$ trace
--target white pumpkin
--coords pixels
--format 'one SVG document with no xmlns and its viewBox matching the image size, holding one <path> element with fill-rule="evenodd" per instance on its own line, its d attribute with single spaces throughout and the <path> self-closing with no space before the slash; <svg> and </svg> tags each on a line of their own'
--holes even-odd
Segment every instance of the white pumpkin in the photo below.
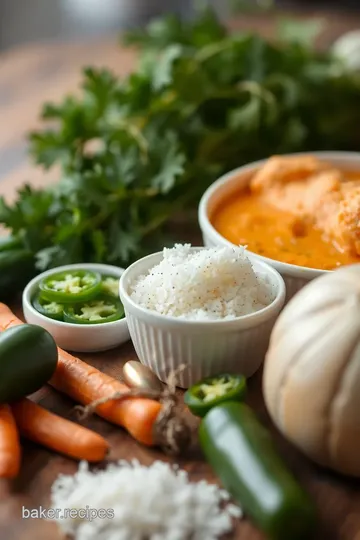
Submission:
<svg viewBox="0 0 360 540">
<path fill-rule="evenodd" d="M 312 459 L 318 463 L 342 473 L 360 477 L 360 264 L 331 272 L 313 281 L 299 292 L 284 309 L 274 327 L 264 365 L 263 384 L 264 399 L 271 417 L 283 435 Z"/>
<path fill-rule="evenodd" d="M 336 40 L 332 47 L 332 51 L 336 57 L 343 61 L 346 66 L 351 70 L 356 71 L 360 70 L 360 30 L 355 30 L 346 33 Z"/>
</svg>

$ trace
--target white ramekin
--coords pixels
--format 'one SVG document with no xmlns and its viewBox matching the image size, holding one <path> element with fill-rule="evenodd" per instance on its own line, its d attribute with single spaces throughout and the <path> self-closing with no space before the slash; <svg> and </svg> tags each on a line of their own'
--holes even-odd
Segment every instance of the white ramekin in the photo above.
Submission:
<svg viewBox="0 0 360 540">
<path fill-rule="evenodd" d="M 204 245 L 209 247 L 214 246 L 230 246 L 234 245 L 218 233 L 211 223 L 211 215 L 219 205 L 223 201 L 230 195 L 247 186 L 253 174 L 266 160 L 262 160 L 236 169 L 223 176 L 209 187 L 204 194 L 200 202 L 198 214 L 198 218 L 203 237 Z M 306 284 L 310 281 L 329 271 L 313 269 L 281 262 L 250 252 L 252 258 L 269 264 L 275 268 L 283 277 L 286 285 L 287 297 L 287 301 Z M 306 152 L 322 160 L 332 163 L 336 166 L 344 168 L 360 169 L 360 153 L 352 152 L 342 152 L 330 151 L 326 152 Z M 299 153 L 291 155 L 304 155 L 304 153 Z"/>
<path fill-rule="evenodd" d="M 124 269 L 110 265 L 86 263 L 82 264 L 77 264 L 61 266 L 45 272 L 37 276 L 28 283 L 24 290 L 22 298 L 22 305 L 25 319 L 27 323 L 35 324 L 43 327 L 52 335 L 58 346 L 67 351 L 80 352 L 98 352 L 114 348 L 128 341 L 130 337 L 126 319 L 100 324 L 74 324 L 51 319 L 41 314 L 33 307 L 32 303 L 34 295 L 38 292 L 38 287 L 41 280 L 56 272 L 60 272 L 68 270 L 80 270 L 80 269 L 97 271 L 105 275 L 113 276 L 120 279 Z"/>
<path fill-rule="evenodd" d="M 229 321 L 191 321 L 165 316 L 141 307 L 132 300 L 129 294 L 129 285 L 161 261 L 164 255 L 160 252 L 141 259 L 133 264 L 125 271 L 120 280 L 120 295 L 124 308 L 131 338 L 140 361 L 151 369 L 164 383 L 172 371 L 185 363 L 186 369 L 178 376 L 178 387 L 186 388 L 205 377 L 227 372 L 234 373 L 241 373 L 248 377 L 254 374 L 262 363 L 268 346 L 270 334 L 276 319 L 283 306 L 285 299 L 285 283 L 277 271 L 265 263 L 253 261 L 254 268 L 257 272 L 268 275 L 274 294 L 274 300 L 269 306 L 255 313 Z"/>
</svg>

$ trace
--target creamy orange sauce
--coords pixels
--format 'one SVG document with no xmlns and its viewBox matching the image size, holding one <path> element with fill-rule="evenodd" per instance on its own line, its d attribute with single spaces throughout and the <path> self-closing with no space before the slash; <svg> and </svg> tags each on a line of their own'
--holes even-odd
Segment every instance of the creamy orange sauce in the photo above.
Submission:
<svg viewBox="0 0 360 540">
<path fill-rule="evenodd" d="M 245 245 L 251 251 L 275 260 L 296 265 L 319 269 L 331 270 L 343 265 L 360 263 L 360 257 L 345 250 L 333 240 L 327 237 L 324 232 L 311 226 L 302 231 L 297 230 L 296 218 L 293 213 L 280 210 L 267 202 L 260 193 L 246 189 L 233 194 L 218 207 L 213 214 L 211 221 L 216 230 L 229 241 L 236 245 Z M 346 180 L 360 182 L 360 171 L 346 171 Z"/>
</svg>

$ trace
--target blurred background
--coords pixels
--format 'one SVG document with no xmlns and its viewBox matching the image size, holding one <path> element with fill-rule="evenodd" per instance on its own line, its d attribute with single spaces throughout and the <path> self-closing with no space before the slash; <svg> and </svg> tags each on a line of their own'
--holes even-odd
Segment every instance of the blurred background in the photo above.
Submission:
<svg viewBox="0 0 360 540">
<path fill-rule="evenodd" d="M 179 13 L 185 17 L 190 16 L 195 0 L 0 0 L 0 48 L 3 50 L 18 44 L 41 41 L 70 39 L 103 35 L 144 23 L 153 16 L 168 11 Z M 335 11 L 354 10 L 360 12 L 360 0 L 276 0 L 277 6 L 300 11 L 314 11 L 318 12 L 324 9 L 330 9 Z M 214 0 L 211 2 L 219 12 L 224 11 L 226 2 L 222 0 Z"/>
</svg>

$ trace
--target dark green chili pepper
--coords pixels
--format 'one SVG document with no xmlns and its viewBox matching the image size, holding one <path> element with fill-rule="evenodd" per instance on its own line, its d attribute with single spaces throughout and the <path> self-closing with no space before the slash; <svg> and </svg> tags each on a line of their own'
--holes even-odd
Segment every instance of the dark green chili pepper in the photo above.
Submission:
<svg viewBox="0 0 360 540">
<path fill-rule="evenodd" d="M 201 422 L 199 434 L 201 447 L 208 461 L 220 479 L 224 487 L 252 519 L 268 536 L 272 540 L 309 540 L 315 524 L 315 512 L 313 504 L 282 461 L 276 451 L 269 433 L 259 422 L 250 408 L 242 402 L 226 402 L 212 408 Z"/>
</svg>

